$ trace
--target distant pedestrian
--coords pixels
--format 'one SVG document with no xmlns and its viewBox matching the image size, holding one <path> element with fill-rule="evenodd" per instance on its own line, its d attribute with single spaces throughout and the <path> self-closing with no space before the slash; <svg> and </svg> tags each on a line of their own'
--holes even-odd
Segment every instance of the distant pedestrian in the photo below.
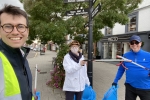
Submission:
<svg viewBox="0 0 150 100">
<path fill-rule="evenodd" d="M 125 85 L 126 88 L 125 91 L 125 100 L 136 100 L 137 96 L 139 96 L 140 100 L 150 100 L 150 75 L 149 77 L 150 72 L 149 71 L 135 65 L 129 62 L 123 62 L 123 65 L 119 65 L 121 66 L 118 69 L 118 73 L 117 71 L 116 77 L 112 85 L 117 85 L 118 82 L 121 78 L 125 71 L 126 78 Z M 140 37 L 136 35 L 132 35 L 134 36 L 130 37 L 129 43 L 131 50 L 123 55 L 124 57 L 137 63 L 149 69 L 150 71 L 150 53 L 145 51 L 141 49 L 142 42 Z M 124 68 L 125 66 L 127 69 L 127 70 Z"/>
<path fill-rule="evenodd" d="M 70 46 L 70 50 L 69 53 L 67 53 L 64 57 L 63 64 L 65 71 L 65 79 L 63 87 L 63 91 L 65 91 L 66 99 L 67 100 L 74 100 L 74 95 L 76 98 L 76 100 L 83 100 L 81 99 L 82 97 L 83 91 L 85 88 L 85 84 L 90 85 L 89 78 L 88 80 L 87 73 L 87 67 L 86 63 L 87 63 L 84 59 L 83 55 L 79 52 L 80 44 L 78 41 L 75 41 L 71 42 L 69 46 Z"/>
<path fill-rule="evenodd" d="M 32 78 L 31 73 L 28 62 L 26 58 L 26 57 L 30 50 L 29 48 L 22 47 L 25 42 L 27 39 L 29 32 L 29 30 L 28 25 L 29 27 L 28 18 L 26 12 L 22 10 L 18 7 L 10 5 L 5 5 L 5 7 L 4 8 L 0 10 L 0 37 L 1 35 L 0 44 L 0 100 L 34 100 L 34 98 L 32 95 Z"/>
</svg>

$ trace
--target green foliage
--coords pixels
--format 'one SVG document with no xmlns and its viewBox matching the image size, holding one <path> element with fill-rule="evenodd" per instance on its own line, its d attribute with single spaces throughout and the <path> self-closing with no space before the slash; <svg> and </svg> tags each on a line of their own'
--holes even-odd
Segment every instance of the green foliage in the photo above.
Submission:
<svg viewBox="0 0 150 100">
<path fill-rule="evenodd" d="M 61 66 L 59 67 L 63 69 L 63 67 L 62 62 L 64 57 L 69 51 L 69 46 L 66 44 L 64 44 L 60 46 L 60 49 L 57 55 L 56 61 L 58 66 Z"/>
<path fill-rule="evenodd" d="M 64 43 L 61 47 L 60 45 L 60 50 L 57 56 L 56 61 L 56 67 L 55 65 L 54 70 L 55 71 L 51 72 L 51 79 L 48 83 L 47 81 L 47 85 L 49 85 L 49 86 L 54 88 L 58 88 L 62 89 L 64 81 L 65 73 L 62 63 L 64 56 L 68 53 L 69 49 L 69 46 L 65 44 Z"/>
<path fill-rule="evenodd" d="M 20 2 L 23 2 L 23 0 L 20 0 Z"/>
<path fill-rule="evenodd" d="M 104 35 L 103 35 L 101 31 L 97 30 L 94 30 L 93 33 L 93 42 L 97 42 L 102 38 L 103 38 Z"/>
<path fill-rule="evenodd" d="M 29 13 L 30 17 L 30 36 L 31 38 L 29 39 L 35 39 L 37 35 L 38 35 L 41 40 L 42 38 L 42 41 L 52 40 L 56 42 L 58 44 L 64 43 L 64 38 L 65 35 L 68 34 L 74 35 L 74 31 L 75 32 L 78 34 L 86 34 L 88 33 L 86 29 L 84 29 L 84 24 L 88 22 L 88 17 L 76 16 L 74 16 L 65 21 L 63 20 L 65 15 L 65 11 L 80 9 L 80 7 L 83 7 L 83 9 L 88 8 L 89 5 L 88 2 L 74 3 L 63 3 L 63 0 L 24 0 L 24 3 L 26 11 Z M 102 33 L 97 31 L 107 26 L 112 28 L 113 27 L 115 23 L 126 24 L 128 21 L 128 14 L 136 8 L 137 8 L 139 3 L 143 0 L 97 0 L 94 6 L 94 8 L 97 4 L 101 3 L 101 10 L 93 20 L 94 22 L 93 29 L 94 41 L 96 40 L 97 42 L 97 39 L 95 39 L 99 32 L 100 35 Z M 63 42 L 59 42 L 62 41 L 63 41 Z"/>
<path fill-rule="evenodd" d="M 26 43 L 30 45 L 31 44 L 34 42 L 30 40 L 27 40 Z"/>
<path fill-rule="evenodd" d="M 83 44 L 86 39 L 87 38 L 85 38 L 82 36 L 76 36 L 75 35 L 74 40 L 76 40 L 81 44 Z"/>
<path fill-rule="evenodd" d="M 137 5 L 143 1 L 141 0 L 112 0 L 114 1 L 110 0 L 101 0 L 101 9 L 100 13 L 96 16 L 94 20 L 95 20 L 95 26 L 100 28 L 101 29 L 105 27 L 106 26 L 113 28 L 113 27 L 115 23 L 119 23 L 125 25 L 128 21 L 128 14 L 132 12 L 132 11 L 139 6 Z"/>
</svg>

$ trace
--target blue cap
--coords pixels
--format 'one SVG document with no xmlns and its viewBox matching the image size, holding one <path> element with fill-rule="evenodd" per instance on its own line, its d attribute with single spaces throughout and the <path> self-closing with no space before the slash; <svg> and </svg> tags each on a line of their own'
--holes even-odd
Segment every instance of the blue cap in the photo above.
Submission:
<svg viewBox="0 0 150 100">
<path fill-rule="evenodd" d="M 140 37 L 136 35 L 132 35 L 130 38 L 130 42 L 134 40 L 140 42 L 141 42 L 141 38 Z"/>
</svg>

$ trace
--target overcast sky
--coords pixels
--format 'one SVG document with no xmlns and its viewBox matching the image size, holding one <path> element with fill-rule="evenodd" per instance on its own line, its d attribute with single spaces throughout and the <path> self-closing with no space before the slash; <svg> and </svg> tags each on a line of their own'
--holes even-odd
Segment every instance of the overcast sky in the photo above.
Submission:
<svg viewBox="0 0 150 100">
<path fill-rule="evenodd" d="M 21 4 L 19 0 L 0 0 L 0 10 L 4 5 L 5 4 L 10 4 L 20 7 L 22 9 L 24 9 L 22 4 Z M 143 0 L 142 4 L 139 5 L 139 8 L 150 5 L 150 0 Z"/>
<path fill-rule="evenodd" d="M 3 8 L 4 4 L 9 4 L 17 6 L 21 8 L 22 9 L 23 9 L 23 5 L 21 4 L 19 0 L 0 0 L 0 9 Z"/>
<path fill-rule="evenodd" d="M 143 0 L 143 1 L 139 6 L 139 8 L 143 8 L 142 7 L 150 5 L 150 0 Z"/>
</svg>

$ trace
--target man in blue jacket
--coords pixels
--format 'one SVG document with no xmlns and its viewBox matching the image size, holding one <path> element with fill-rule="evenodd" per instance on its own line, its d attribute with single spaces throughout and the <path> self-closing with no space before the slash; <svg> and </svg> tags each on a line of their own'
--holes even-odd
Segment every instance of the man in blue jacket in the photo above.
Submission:
<svg viewBox="0 0 150 100">
<path fill-rule="evenodd" d="M 116 75 L 116 76 L 112 85 L 117 85 L 118 82 L 121 78 L 125 71 L 126 74 L 125 87 L 125 100 L 136 100 L 136 99 L 138 95 L 141 100 L 150 100 L 150 81 L 149 70 L 146 70 L 142 68 L 137 66 L 138 65 L 133 64 L 130 62 L 123 62 L 123 65 L 120 65 L 119 69 L 118 67 L 118 71 Z M 150 69 L 150 53 L 145 51 L 141 49 L 142 42 L 140 37 L 136 35 L 134 35 L 130 38 L 129 43 L 131 50 L 128 52 L 124 54 L 124 57 L 133 61 L 147 68 L 148 69 Z M 127 69 L 126 69 L 122 66 L 124 65 Z"/>
</svg>

